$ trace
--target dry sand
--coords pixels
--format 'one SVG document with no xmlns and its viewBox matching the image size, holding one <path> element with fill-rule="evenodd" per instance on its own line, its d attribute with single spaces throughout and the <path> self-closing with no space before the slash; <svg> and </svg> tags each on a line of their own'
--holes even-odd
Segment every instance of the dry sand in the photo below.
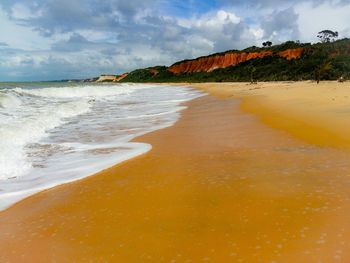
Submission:
<svg viewBox="0 0 350 263">
<path fill-rule="evenodd" d="M 215 83 L 199 84 L 191 85 L 205 90 L 210 93 L 224 98 L 231 97 L 242 98 L 242 109 L 255 114 L 265 123 L 275 128 L 287 131 L 291 134 L 305 140 L 310 143 L 322 146 L 328 146 L 345 148 L 350 148 L 350 82 L 341 83 L 335 82 L 322 82 L 319 84 L 309 81 L 307 82 L 269 82 L 253 85 L 246 83 Z"/>
<path fill-rule="evenodd" d="M 350 156 L 346 148 L 348 140 L 338 128 L 337 123 L 346 129 L 349 118 L 346 95 L 348 84 L 329 83 L 318 86 L 302 83 L 268 83 L 251 86 L 244 84 L 201 84 L 202 88 L 219 97 L 207 96 L 193 101 L 175 126 L 141 137 L 138 141 L 151 143 L 154 147 L 151 152 L 81 181 L 52 189 L 28 198 L 0 214 L 0 262 L 222 262 L 350 262 Z M 240 107 L 257 115 L 241 112 Z M 240 106 L 235 97 L 244 98 Z M 282 116 L 284 120 L 283 126 L 277 122 Z M 318 126 L 322 137 L 314 133 Z"/>
</svg>

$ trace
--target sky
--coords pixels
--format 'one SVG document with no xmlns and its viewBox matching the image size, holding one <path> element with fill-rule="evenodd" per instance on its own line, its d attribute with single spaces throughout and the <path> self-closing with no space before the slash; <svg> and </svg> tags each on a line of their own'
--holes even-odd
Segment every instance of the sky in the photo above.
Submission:
<svg viewBox="0 0 350 263">
<path fill-rule="evenodd" d="M 234 49 L 243 49 L 252 45 L 261 46 L 262 42 L 269 40 L 276 44 L 289 40 L 299 40 L 303 42 L 317 42 L 317 32 L 326 29 L 338 31 L 341 38 L 350 37 L 350 0 L 172 0 L 0 0 L 0 81 L 28 81 L 90 78 L 102 74 L 118 74 L 149 66 L 162 65 L 170 65 L 177 61 Z"/>
</svg>

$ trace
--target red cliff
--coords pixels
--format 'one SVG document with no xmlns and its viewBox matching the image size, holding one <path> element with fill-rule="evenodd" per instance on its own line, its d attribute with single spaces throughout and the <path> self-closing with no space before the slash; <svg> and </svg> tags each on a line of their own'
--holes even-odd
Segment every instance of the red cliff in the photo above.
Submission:
<svg viewBox="0 0 350 263">
<path fill-rule="evenodd" d="M 122 80 L 128 76 L 128 73 L 125 73 L 121 75 L 115 80 L 118 82 Z"/>
<path fill-rule="evenodd" d="M 285 59 L 289 60 L 296 59 L 301 57 L 302 56 L 304 52 L 304 48 L 297 48 L 295 49 L 289 49 L 282 51 L 277 54 L 281 57 L 287 58 Z"/>
<path fill-rule="evenodd" d="M 224 68 L 236 65 L 243 62 L 253 59 L 259 58 L 263 58 L 275 54 L 271 51 L 262 51 L 258 52 L 229 52 L 224 54 L 216 55 L 209 56 L 177 63 L 167 69 L 171 72 L 175 74 L 191 73 L 200 72 L 210 72 L 216 69 L 220 68 Z M 289 60 L 300 58 L 304 51 L 304 48 L 297 48 L 295 49 L 288 49 L 277 53 L 278 56 L 285 58 Z"/>
</svg>

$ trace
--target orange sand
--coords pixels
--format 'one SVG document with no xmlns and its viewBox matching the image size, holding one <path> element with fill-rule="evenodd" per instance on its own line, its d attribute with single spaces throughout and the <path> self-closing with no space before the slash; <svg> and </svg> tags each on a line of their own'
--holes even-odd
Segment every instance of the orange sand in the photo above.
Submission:
<svg viewBox="0 0 350 263">
<path fill-rule="evenodd" d="M 350 262 L 350 178 L 348 174 L 350 165 L 348 152 L 329 148 L 319 148 L 295 139 L 285 132 L 272 129 L 260 123 L 254 116 L 242 113 L 236 100 L 206 96 L 190 103 L 179 122 L 173 127 L 152 133 L 137 140 L 153 144 L 151 152 L 81 181 L 52 189 L 29 198 L 0 214 L 0 262 L 222 262 Z"/>
<path fill-rule="evenodd" d="M 302 82 L 263 82 L 253 85 L 246 83 L 207 83 L 191 85 L 221 97 L 234 97 L 242 99 L 242 110 L 256 114 L 266 125 L 285 131 L 309 143 L 321 146 L 329 146 L 339 148 L 350 148 L 350 82 L 342 83 L 338 83 L 333 81 L 325 82 L 321 82 L 318 86 L 315 82 L 307 81 Z"/>
</svg>

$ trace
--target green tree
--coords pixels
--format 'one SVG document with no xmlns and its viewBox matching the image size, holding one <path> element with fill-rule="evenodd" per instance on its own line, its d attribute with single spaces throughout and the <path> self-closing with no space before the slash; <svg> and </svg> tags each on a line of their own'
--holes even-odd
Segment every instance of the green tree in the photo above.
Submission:
<svg viewBox="0 0 350 263">
<path fill-rule="evenodd" d="M 273 43 L 270 41 L 265 41 L 267 42 L 263 42 L 262 45 L 265 47 L 271 47 Z"/>
<path fill-rule="evenodd" d="M 328 43 L 335 40 L 337 37 L 338 39 L 338 32 L 329 30 L 325 30 L 318 32 L 317 38 L 318 37 L 320 39 L 322 43 Z"/>
</svg>

